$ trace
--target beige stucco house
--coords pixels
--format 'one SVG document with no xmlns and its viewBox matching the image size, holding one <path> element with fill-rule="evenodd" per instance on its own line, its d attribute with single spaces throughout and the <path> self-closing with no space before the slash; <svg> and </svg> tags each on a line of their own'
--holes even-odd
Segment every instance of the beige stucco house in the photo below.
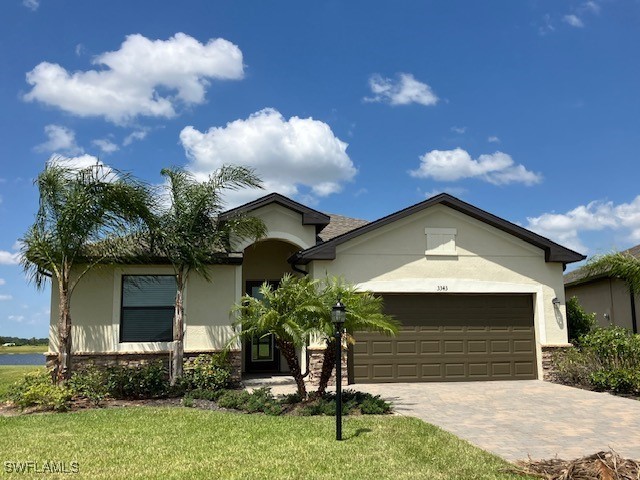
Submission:
<svg viewBox="0 0 640 480">
<path fill-rule="evenodd" d="M 566 274 L 564 278 L 566 298 L 577 297 L 580 304 L 587 313 L 596 313 L 596 319 L 599 325 L 604 327 L 612 325 L 625 327 L 634 333 L 638 333 L 638 319 L 640 315 L 640 294 L 632 295 L 623 280 L 604 274 L 593 276 L 589 275 L 584 267 Z M 640 245 L 621 252 L 640 258 Z"/>
<path fill-rule="evenodd" d="M 543 378 L 543 355 L 550 349 L 567 344 L 563 276 L 565 266 L 584 257 L 545 238 L 444 193 L 371 223 L 322 213 L 275 193 L 232 210 L 225 215 L 245 212 L 263 219 L 269 232 L 259 241 L 237 244 L 222 264 L 211 265 L 212 283 L 192 275 L 185 291 L 186 322 L 185 351 L 190 355 L 221 350 L 234 333 L 230 308 L 245 293 L 252 294 L 263 281 L 277 282 L 285 272 L 320 278 L 337 275 L 384 297 L 386 310 L 402 323 L 401 333 L 393 339 L 375 334 L 355 333 L 357 342 L 349 352 L 349 382 L 453 381 Z M 77 288 L 72 299 L 74 361 L 103 363 L 134 362 L 167 357 L 170 349 L 172 303 L 175 284 L 168 264 L 107 266 L 90 273 Z M 269 337 L 236 345 L 232 353 L 238 374 L 257 372 L 284 372 L 287 366 Z M 313 368 L 319 345 L 311 345 L 300 352 L 303 368 Z M 50 358 L 56 350 L 56 313 L 52 314 Z M 52 313 L 57 310 L 56 288 L 52 288 Z"/>
</svg>

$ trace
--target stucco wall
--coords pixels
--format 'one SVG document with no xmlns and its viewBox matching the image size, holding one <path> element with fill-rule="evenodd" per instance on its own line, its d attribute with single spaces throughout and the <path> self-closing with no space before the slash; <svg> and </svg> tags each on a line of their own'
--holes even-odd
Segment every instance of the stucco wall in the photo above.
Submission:
<svg viewBox="0 0 640 480">
<path fill-rule="evenodd" d="M 543 250 L 442 205 L 438 205 L 356 238 L 337 247 L 337 258 L 332 261 L 314 261 L 309 268 L 314 278 L 322 278 L 326 275 L 340 275 L 364 288 L 375 292 L 474 293 L 532 293 L 534 300 L 534 316 L 538 349 L 543 345 L 566 344 L 567 338 L 562 264 L 545 262 Z M 425 228 L 456 228 L 457 256 L 431 256 L 425 254 L 427 244 Z M 551 301 L 556 297 L 561 303 L 555 307 Z"/>
<path fill-rule="evenodd" d="M 143 352 L 166 351 L 170 348 L 168 342 L 120 343 L 119 338 L 122 276 L 137 274 L 174 274 L 170 266 L 140 266 L 103 267 L 89 273 L 81 280 L 72 296 L 71 308 L 72 324 L 72 342 L 73 352 Z M 218 265 L 210 267 L 213 282 L 209 283 L 197 274 L 191 274 L 185 290 L 185 351 L 221 350 L 232 336 L 230 308 L 240 296 L 241 267 L 229 265 Z M 50 351 L 57 351 L 57 309 L 58 301 L 57 286 L 54 282 L 52 289 L 52 308 L 50 330 Z"/>
<path fill-rule="evenodd" d="M 286 259 L 301 248 L 288 242 L 269 240 L 263 240 L 247 247 L 244 252 L 243 269 L 243 285 L 248 281 L 280 280 L 284 273 L 296 274 L 295 273 Z"/>
<path fill-rule="evenodd" d="M 599 325 L 605 327 L 612 324 L 630 329 L 632 329 L 631 304 L 629 292 L 623 281 L 616 279 L 610 279 L 606 278 L 592 282 L 566 288 L 566 297 L 569 298 L 576 296 L 586 312 L 596 314 L 596 318 Z M 640 305 L 640 296 L 636 295 L 636 315 L 638 315 L 638 308 Z M 609 319 L 605 318 L 605 314 L 609 315 Z"/>
<path fill-rule="evenodd" d="M 316 244 L 316 234 L 314 225 L 302 225 L 302 215 L 282 206 L 275 204 L 271 204 L 264 207 L 251 211 L 251 216 L 262 219 L 267 228 L 267 234 L 265 238 L 274 239 L 280 239 L 299 246 L 299 249 L 304 249 L 312 247 Z M 248 239 L 242 242 L 236 242 L 234 245 L 234 250 L 241 251 L 253 243 L 253 240 Z"/>
</svg>

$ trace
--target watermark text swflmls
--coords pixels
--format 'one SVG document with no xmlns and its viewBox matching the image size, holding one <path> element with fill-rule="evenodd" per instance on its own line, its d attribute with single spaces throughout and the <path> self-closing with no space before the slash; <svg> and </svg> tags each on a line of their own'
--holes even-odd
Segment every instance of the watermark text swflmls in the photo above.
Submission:
<svg viewBox="0 0 640 480">
<path fill-rule="evenodd" d="M 27 461 L 4 461 L 3 465 L 5 473 L 25 474 L 28 473 L 44 474 L 51 473 L 74 474 L 80 473 L 79 462 L 75 461 L 68 462 L 64 461 L 50 461 L 52 460 L 38 461 L 29 460 Z"/>
</svg>

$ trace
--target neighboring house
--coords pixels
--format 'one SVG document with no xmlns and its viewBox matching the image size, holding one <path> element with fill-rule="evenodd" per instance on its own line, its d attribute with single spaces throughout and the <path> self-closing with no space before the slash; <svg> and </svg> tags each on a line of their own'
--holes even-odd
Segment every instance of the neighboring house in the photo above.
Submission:
<svg viewBox="0 0 640 480">
<path fill-rule="evenodd" d="M 356 343 L 349 353 L 349 382 L 450 381 L 543 378 L 543 354 L 553 348 L 568 344 L 564 303 L 563 272 L 568 263 L 580 261 L 584 256 L 444 193 L 370 223 L 336 215 L 324 214 L 278 194 L 271 194 L 221 215 L 243 212 L 263 219 L 269 231 L 264 239 L 233 245 L 235 252 L 224 255 L 211 268 L 211 284 L 195 274 L 189 279 L 185 295 L 186 323 L 185 346 L 186 356 L 222 350 L 233 335 L 231 308 L 245 292 L 253 295 L 262 281 L 276 282 L 286 273 L 306 274 L 319 279 L 336 275 L 384 297 L 386 311 L 402 322 L 401 332 L 394 338 L 373 334 L 355 333 Z M 72 300 L 74 362 L 106 364 L 144 362 L 158 357 L 167 360 L 172 334 L 173 295 L 176 287 L 170 266 L 161 262 L 155 264 L 106 266 L 92 272 L 78 285 Z M 286 367 L 270 337 L 235 344 L 231 354 L 237 374 L 256 372 L 282 372 Z M 316 369 L 321 345 L 312 345 L 300 352 L 303 368 Z M 50 361 L 56 351 L 57 287 L 52 289 Z"/>
<path fill-rule="evenodd" d="M 582 267 L 564 275 L 564 281 L 566 298 L 577 297 L 579 302 L 587 313 L 595 313 L 598 324 L 604 327 L 611 325 L 623 326 L 638 334 L 638 319 L 640 315 L 640 294 L 632 295 L 623 280 L 604 274 L 593 276 L 587 274 L 586 268 Z M 623 252 L 640 259 L 640 244 Z"/>
</svg>

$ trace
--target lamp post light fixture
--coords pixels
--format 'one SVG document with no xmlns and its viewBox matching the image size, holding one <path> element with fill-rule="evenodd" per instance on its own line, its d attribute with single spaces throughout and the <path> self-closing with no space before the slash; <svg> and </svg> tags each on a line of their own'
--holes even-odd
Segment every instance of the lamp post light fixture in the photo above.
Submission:
<svg viewBox="0 0 640 480">
<path fill-rule="evenodd" d="M 341 389 L 342 379 L 342 332 L 346 317 L 346 308 L 344 304 L 342 304 L 340 298 L 338 298 L 337 302 L 332 308 L 332 322 L 335 326 L 335 341 L 337 342 L 336 355 L 336 440 L 342 440 L 342 393 Z"/>
</svg>

